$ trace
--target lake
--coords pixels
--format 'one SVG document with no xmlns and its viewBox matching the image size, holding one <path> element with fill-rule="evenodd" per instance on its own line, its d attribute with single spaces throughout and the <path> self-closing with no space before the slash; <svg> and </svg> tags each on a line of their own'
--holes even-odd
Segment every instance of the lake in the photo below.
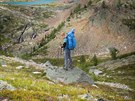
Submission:
<svg viewBox="0 0 135 101">
<path fill-rule="evenodd" d="M 27 1 L 25 2 L 2 2 L 0 3 L 5 4 L 18 5 L 38 5 L 51 3 L 57 1 L 55 0 L 37 0 L 28 2 Z"/>
</svg>

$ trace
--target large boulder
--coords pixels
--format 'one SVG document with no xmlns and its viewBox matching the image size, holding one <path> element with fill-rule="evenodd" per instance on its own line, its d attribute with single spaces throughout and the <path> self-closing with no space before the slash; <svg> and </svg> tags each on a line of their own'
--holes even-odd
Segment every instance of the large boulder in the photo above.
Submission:
<svg viewBox="0 0 135 101">
<path fill-rule="evenodd" d="M 57 83 L 60 82 L 65 84 L 80 83 L 87 83 L 92 85 L 93 84 L 94 84 L 93 78 L 92 80 L 89 76 L 89 74 L 88 76 L 85 72 L 78 68 L 69 69 L 68 71 L 65 70 L 61 67 L 57 68 L 59 67 L 53 66 L 51 66 L 47 68 L 45 72 L 46 72 L 46 76 L 51 80 Z"/>
</svg>

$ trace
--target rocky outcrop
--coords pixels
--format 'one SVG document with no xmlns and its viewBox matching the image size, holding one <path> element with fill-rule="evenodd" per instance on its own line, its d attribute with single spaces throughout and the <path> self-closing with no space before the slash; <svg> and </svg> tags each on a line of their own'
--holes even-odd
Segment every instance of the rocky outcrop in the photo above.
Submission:
<svg viewBox="0 0 135 101">
<path fill-rule="evenodd" d="M 48 78 L 53 81 L 57 83 L 61 82 L 62 83 L 66 84 L 79 83 L 87 83 L 93 85 L 91 84 L 95 84 L 94 83 L 93 79 L 88 76 L 85 72 L 78 68 L 69 69 L 68 71 L 64 70 L 62 67 L 58 67 L 50 65 L 49 64 L 45 71 L 46 73 L 47 78 Z"/>
</svg>

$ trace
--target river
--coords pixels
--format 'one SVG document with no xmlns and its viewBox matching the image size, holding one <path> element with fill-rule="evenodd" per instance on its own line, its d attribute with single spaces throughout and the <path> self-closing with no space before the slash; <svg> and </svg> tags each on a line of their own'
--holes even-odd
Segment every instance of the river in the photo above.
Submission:
<svg viewBox="0 0 135 101">
<path fill-rule="evenodd" d="M 38 5 L 51 3 L 57 1 L 55 0 L 33 0 L 35 1 L 31 1 L 27 2 L 28 1 L 21 2 L 17 1 L 19 2 L 11 2 L 13 1 L 9 2 L 2 2 L 0 3 L 5 4 L 18 5 Z"/>
</svg>

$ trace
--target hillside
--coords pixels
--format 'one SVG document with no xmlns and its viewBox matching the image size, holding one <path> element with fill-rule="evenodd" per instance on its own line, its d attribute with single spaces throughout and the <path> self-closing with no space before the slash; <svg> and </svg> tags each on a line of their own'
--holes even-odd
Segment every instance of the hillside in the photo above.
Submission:
<svg viewBox="0 0 135 101">
<path fill-rule="evenodd" d="M 73 9 L 67 4 L 56 3 L 54 4 L 38 6 L 30 6 L 24 7 L 26 6 L 2 5 L 0 6 L 1 10 L 1 43 L 0 45 L 1 49 L 1 53 L 3 54 L 17 56 L 15 55 L 19 56 L 22 54 L 30 53 L 33 52 L 33 49 L 37 49 L 41 47 L 40 44 L 42 44 L 42 39 L 44 39 L 47 34 L 48 34 L 57 26 L 63 21 L 67 18 L 70 13 L 70 9 Z M 29 45 L 31 45 L 31 47 L 26 47 Z M 62 14 L 64 16 L 61 16 L 61 12 Z M 13 22 L 12 24 L 10 23 Z"/>
<path fill-rule="evenodd" d="M 105 1 L 104 3 L 101 1 L 91 1 L 87 0 L 73 1 L 68 1 L 64 1 L 38 6 L 11 6 L 1 5 L 1 31 L 1 35 L 5 41 L 2 42 L 0 46 L 2 51 L 0 52 L 8 55 L 9 54 L 15 56 L 24 56 L 28 54 L 31 54 L 37 57 L 37 55 L 42 58 L 47 57 L 57 57 L 58 53 L 58 48 L 62 40 L 60 33 L 67 32 L 71 30 L 71 28 L 75 28 L 77 41 L 77 47 L 73 54 L 74 56 L 83 55 L 88 55 L 93 56 L 94 53 L 100 56 L 109 55 L 109 47 L 114 47 L 119 50 L 121 54 L 129 53 L 134 51 L 135 44 L 135 34 L 134 18 L 135 20 L 134 11 L 135 13 L 134 5 L 134 1 L 121 1 L 117 2 L 113 0 L 109 2 Z M 10 22 L 14 22 L 10 26 Z M 7 18 L 10 16 L 12 18 Z"/>
<path fill-rule="evenodd" d="M 74 55 L 91 55 L 96 54 L 100 56 L 101 55 L 108 55 L 109 53 L 108 48 L 113 47 L 114 47 L 120 51 L 120 54 L 129 53 L 134 51 L 135 49 L 135 25 L 134 20 L 135 22 L 135 18 L 134 11 L 135 13 L 134 5 L 133 1 L 126 1 L 126 0 L 119 3 L 114 0 L 111 0 L 113 1 L 102 3 L 104 2 L 100 1 L 96 3 L 93 2 L 90 7 L 80 7 L 80 12 L 78 9 L 78 12 L 73 12 L 78 14 L 72 14 L 69 21 L 67 21 L 63 30 L 61 31 L 67 32 L 71 30 L 71 28 L 75 28 L 75 34 L 77 38 L 77 47 L 75 51 L 74 50 Z M 49 50 L 48 48 L 49 56 L 55 57 L 57 52 L 57 48 L 62 40 L 60 36 L 58 35 L 53 41 L 48 44 Z"/>
<path fill-rule="evenodd" d="M 12 4 L 4 4 L 0 3 L 0 101 L 135 101 L 135 31 L 135 0 L 57 0 L 46 5 L 45 0 L 2 0 L 0 1 L 24 1 L 41 2 L 43 3 L 18 5 Z M 65 33 L 69 32 L 73 27 L 75 30 L 75 36 L 77 40 L 77 47 L 72 52 L 72 67 L 64 70 L 64 63 L 63 52 L 59 47 L 63 42 L 62 33 L 65 32 Z"/>
<path fill-rule="evenodd" d="M 49 5 L 38 6 L 32 7 L 34 6 L 26 6 L 28 7 L 22 6 L 12 6 L 2 5 L 0 6 L 1 20 L 1 37 L 2 37 L 0 46 L 2 54 L 4 52 L 5 54 L 17 55 L 17 56 L 23 54 L 28 53 L 26 52 L 31 53 L 32 49 L 35 47 L 40 47 L 40 42 L 45 36 L 46 35 L 50 33 L 50 31 L 54 29 L 54 27 L 59 25 L 65 18 L 62 18 L 63 17 L 67 15 L 70 9 L 68 10 L 67 11 L 65 7 L 66 6 L 68 9 L 69 7 L 70 6 L 66 5 L 62 6 L 62 4 L 51 4 Z M 63 11 L 63 16 L 61 17 L 60 14 Z M 59 11 L 59 8 L 62 8 L 62 10 Z M 28 45 L 31 45 L 31 47 L 28 47 Z M 2 43 L 2 40 L 6 40 L 4 41 Z M 64 9 L 65 9 L 64 12 L 63 9 Z M 13 22 L 12 24 L 10 23 Z M 6 53 L 5 52 L 6 50 Z"/>
</svg>

